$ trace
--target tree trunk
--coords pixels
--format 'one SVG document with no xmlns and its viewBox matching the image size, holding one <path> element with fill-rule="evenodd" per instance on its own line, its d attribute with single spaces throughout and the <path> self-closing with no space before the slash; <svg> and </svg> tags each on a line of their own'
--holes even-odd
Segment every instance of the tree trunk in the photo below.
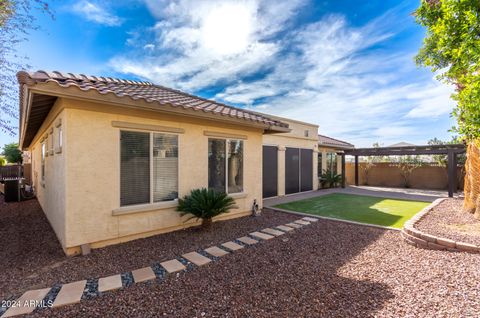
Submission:
<svg viewBox="0 0 480 318">
<path fill-rule="evenodd" d="M 476 218 L 480 220 L 480 140 L 469 143 L 467 150 L 467 160 L 465 166 L 465 172 L 464 192 L 465 198 L 463 208 L 465 212 L 473 213 Z"/>
<path fill-rule="evenodd" d="M 211 228 L 212 222 L 212 218 L 205 218 L 203 219 L 202 220 L 201 226 L 203 228 L 201 229 L 208 230 Z"/>
</svg>

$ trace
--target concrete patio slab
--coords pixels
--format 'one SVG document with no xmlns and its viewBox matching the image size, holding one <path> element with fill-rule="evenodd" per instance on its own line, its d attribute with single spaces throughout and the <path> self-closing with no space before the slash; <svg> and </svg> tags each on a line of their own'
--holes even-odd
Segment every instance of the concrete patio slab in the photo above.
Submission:
<svg viewBox="0 0 480 318">
<path fill-rule="evenodd" d="M 142 268 L 132 271 L 132 274 L 136 283 L 144 282 L 150 280 L 152 280 L 156 278 L 155 274 L 152 269 L 151 267 L 146 267 Z"/>
<path fill-rule="evenodd" d="M 25 292 L 16 302 L 18 305 L 14 307 L 10 307 L 4 314 L 2 317 L 11 317 L 19 315 L 27 314 L 32 313 L 37 306 L 42 304 L 40 302 L 43 300 L 50 290 L 52 288 L 44 288 L 46 289 L 33 290 Z"/>
<path fill-rule="evenodd" d="M 255 237 L 258 238 L 265 240 L 268 240 L 274 238 L 274 236 L 272 235 L 267 234 L 256 231 L 257 232 L 254 232 L 250 233 L 250 235 Z"/>
<path fill-rule="evenodd" d="M 53 308 L 62 306 L 76 303 L 80 302 L 82 296 L 86 285 L 87 280 L 85 280 L 75 282 L 66 284 L 62 286 L 53 304 Z"/>
<path fill-rule="evenodd" d="M 244 236 L 237 239 L 237 240 L 248 245 L 253 245 L 257 243 L 258 243 L 258 241 L 251 238 L 247 236 Z"/>
<path fill-rule="evenodd" d="M 161 266 L 165 268 L 165 269 L 168 273 L 172 273 L 180 271 L 187 269 L 186 268 L 181 262 L 175 259 L 174 259 L 160 263 Z"/>
<path fill-rule="evenodd" d="M 213 246 L 206 249 L 205 248 L 205 252 L 206 252 L 211 255 L 215 257 L 221 257 L 230 253 L 216 246 Z"/>
<path fill-rule="evenodd" d="M 98 287 L 99 292 L 104 292 L 121 288 L 122 286 L 122 282 L 121 275 L 113 275 L 111 276 L 99 278 Z"/>
<path fill-rule="evenodd" d="M 285 232 L 282 232 L 282 231 L 270 228 L 264 228 L 266 229 L 262 229 L 261 231 L 266 233 L 269 234 L 276 236 L 280 236 L 285 234 Z"/>
<path fill-rule="evenodd" d="M 184 254 L 181 256 L 183 257 L 194 264 L 198 266 L 202 266 L 207 264 L 211 262 L 211 259 L 200 254 L 196 252 L 192 252 Z"/>
<path fill-rule="evenodd" d="M 277 226 L 276 228 L 281 230 L 284 231 L 289 232 L 294 230 L 294 228 L 287 226 L 283 225 L 279 225 L 281 226 Z"/>
<path fill-rule="evenodd" d="M 243 248 L 243 246 L 238 244 L 231 241 L 227 242 L 226 242 L 222 244 L 221 245 L 233 251 L 235 251 Z"/>
</svg>

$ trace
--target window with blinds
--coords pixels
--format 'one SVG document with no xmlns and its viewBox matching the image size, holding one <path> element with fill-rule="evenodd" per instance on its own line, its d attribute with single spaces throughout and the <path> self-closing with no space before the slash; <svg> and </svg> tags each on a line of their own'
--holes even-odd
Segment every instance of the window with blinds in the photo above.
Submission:
<svg viewBox="0 0 480 318">
<path fill-rule="evenodd" d="M 121 170 L 120 205 L 124 206 L 173 200 L 178 198 L 178 136 L 169 134 L 165 134 L 144 132 L 121 131 Z"/>
<path fill-rule="evenodd" d="M 228 193 L 236 193 L 243 192 L 243 141 L 237 140 L 209 139 L 208 142 L 208 176 L 209 174 L 208 183 L 209 188 Z"/>
<path fill-rule="evenodd" d="M 172 200 L 178 198 L 178 137 L 175 135 L 153 133 L 153 202 L 156 202 Z"/>
</svg>

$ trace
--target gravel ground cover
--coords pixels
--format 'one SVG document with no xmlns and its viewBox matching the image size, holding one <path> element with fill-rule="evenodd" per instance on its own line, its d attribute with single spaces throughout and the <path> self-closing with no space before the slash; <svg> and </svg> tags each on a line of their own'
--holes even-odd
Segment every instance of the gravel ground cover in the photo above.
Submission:
<svg viewBox="0 0 480 318">
<path fill-rule="evenodd" d="M 192 228 L 169 233 L 94 250 L 89 256 L 73 257 L 66 257 L 54 233 L 36 200 L 25 201 L 18 203 L 4 203 L 0 194 L 0 241 L 2 245 L 0 252 L 0 300 L 20 295 L 27 290 L 52 286 L 61 283 L 66 283 L 89 278 L 97 278 L 126 272 L 177 257 L 185 253 L 219 244 L 245 235 L 253 231 L 290 222 L 296 220 L 298 216 L 266 212 L 258 217 L 244 217 L 232 220 L 213 223 L 211 231 L 205 232 Z"/>
<path fill-rule="evenodd" d="M 474 218 L 472 214 L 463 212 L 462 207 L 463 201 L 460 199 L 447 199 L 438 205 L 417 223 L 415 227 L 426 233 L 441 237 L 448 238 L 457 241 L 473 244 L 480 246 L 480 221 Z"/>
<path fill-rule="evenodd" d="M 398 232 L 336 222 L 322 220 L 288 234 L 238 251 L 189 272 L 168 276 L 161 282 L 138 284 L 126 289 L 104 294 L 94 299 L 58 309 L 36 312 L 33 317 L 282 317 L 478 317 L 480 313 L 480 259 L 478 255 L 418 249 L 403 242 Z"/>
</svg>

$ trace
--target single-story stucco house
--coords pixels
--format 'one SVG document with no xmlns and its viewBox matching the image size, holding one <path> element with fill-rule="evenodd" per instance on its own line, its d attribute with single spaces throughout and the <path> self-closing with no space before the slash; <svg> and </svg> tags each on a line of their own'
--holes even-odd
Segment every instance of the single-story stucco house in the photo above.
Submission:
<svg viewBox="0 0 480 318">
<path fill-rule="evenodd" d="M 110 78 L 41 71 L 30 73 L 21 71 L 17 75 L 20 86 L 20 147 L 31 154 L 32 181 L 39 202 L 67 255 L 79 254 L 83 245 L 95 248 L 183 228 L 197 224 L 194 220 L 185 222 L 175 210 L 178 198 L 197 188 L 208 187 L 227 192 L 236 200 L 238 208 L 216 220 L 249 215 L 255 200 L 262 207 L 262 198 L 318 189 L 318 172 L 328 167 L 327 153 L 336 153 L 352 145 L 328 143 L 317 135 L 318 126 L 229 106 L 150 83 Z"/>
</svg>

